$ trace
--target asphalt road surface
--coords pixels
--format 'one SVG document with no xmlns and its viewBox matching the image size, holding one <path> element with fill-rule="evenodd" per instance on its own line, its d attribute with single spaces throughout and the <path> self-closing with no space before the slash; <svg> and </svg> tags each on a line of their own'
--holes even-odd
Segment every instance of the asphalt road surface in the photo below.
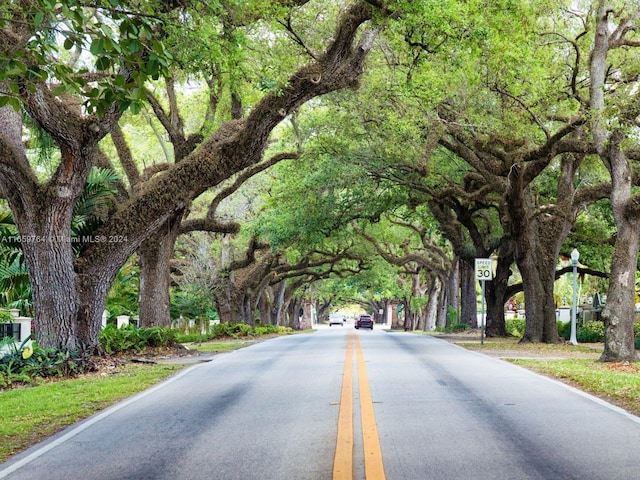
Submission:
<svg viewBox="0 0 640 480">
<path fill-rule="evenodd" d="M 17 479 L 201 480 L 279 480 L 406 479 L 410 480 L 453 479 L 619 480 L 640 478 L 640 420 L 604 402 L 510 364 L 426 336 L 385 332 L 380 329 L 357 331 L 350 325 L 342 327 L 321 327 L 314 333 L 275 338 L 231 353 L 216 356 L 212 361 L 191 367 L 163 383 L 70 428 L 0 465 L 0 478 Z"/>
</svg>

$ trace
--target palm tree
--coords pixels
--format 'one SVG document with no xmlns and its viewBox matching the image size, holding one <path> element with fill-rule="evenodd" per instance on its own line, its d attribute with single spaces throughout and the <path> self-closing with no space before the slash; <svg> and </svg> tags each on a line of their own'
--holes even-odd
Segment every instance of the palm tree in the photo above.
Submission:
<svg viewBox="0 0 640 480">
<path fill-rule="evenodd" d="M 74 208 L 71 229 L 72 246 L 77 256 L 90 243 L 92 236 L 104 223 L 107 216 L 107 212 L 111 205 L 116 191 L 112 186 L 118 181 L 119 177 L 117 173 L 110 169 L 102 168 L 92 168 L 81 196 L 78 199 Z"/>
</svg>

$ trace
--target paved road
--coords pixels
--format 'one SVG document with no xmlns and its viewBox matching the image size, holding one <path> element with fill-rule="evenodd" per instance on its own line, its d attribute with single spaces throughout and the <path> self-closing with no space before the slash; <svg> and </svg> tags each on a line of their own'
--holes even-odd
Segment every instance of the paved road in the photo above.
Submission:
<svg viewBox="0 0 640 480">
<path fill-rule="evenodd" d="M 1 465 L 0 478 L 21 479 L 198 480 L 202 479 L 323 480 L 338 478 L 334 465 L 343 449 L 353 450 L 350 478 L 365 479 L 365 460 L 377 456 L 367 449 L 372 440 L 365 417 L 372 417 L 384 471 L 369 470 L 369 480 L 376 478 L 417 480 L 442 479 L 624 480 L 640 478 L 640 420 L 593 398 L 508 363 L 465 350 L 436 339 L 403 333 L 356 331 L 351 327 L 321 327 L 317 333 L 277 338 L 214 358 L 211 362 L 192 367 L 164 383 L 79 424 Z M 340 441 L 338 418 L 352 418 L 351 432 Z M 353 413 L 343 414 L 351 395 Z M 350 387 L 345 390 L 342 379 L 351 376 Z"/>
</svg>

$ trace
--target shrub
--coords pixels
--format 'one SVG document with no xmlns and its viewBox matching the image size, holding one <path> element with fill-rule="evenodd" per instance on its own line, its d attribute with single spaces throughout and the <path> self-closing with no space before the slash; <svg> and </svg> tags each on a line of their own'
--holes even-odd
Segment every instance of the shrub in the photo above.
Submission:
<svg viewBox="0 0 640 480">
<path fill-rule="evenodd" d="M 100 348 L 108 354 L 127 353 L 140 353 L 149 347 L 155 347 L 170 346 L 177 342 L 177 333 L 173 330 L 167 327 L 136 328 L 132 325 L 125 326 L 119 329 L 113 325 L 107 325 L 102 331 L 100 335 Z"/>
<path fill-rule="evenodd" d="M 525 330 L 526 320 L 522 318 L 516 318 L 510 319 L 505 320 L 505 327 L 508 334 L 517 337 L 523 337 Z"/>
<path fill-rule="evenodd" d="M 290 333 L 294 330 L 291 327 L 267 325 L 256 325 L 254 329 L 249 325 L 242 323 L 237 323 L 231 324 L 226 322 L 212 325 L 206 334 L 199 334 L 195 333 L 187 334 L 176 334 L 176 341 L 181 343 L 200 342 L 220 338 L 234 338 L 250 336 L 257 336 L 269 334 L 285 334 Z"/>
<path fill-rule="evenodd" d="M 290 333 L 294 330 L 290 327 L 269 325 L 257 325 L 250 334 L 260 336 L 258 335 L 273 334 L 285 334 Z"/>
<path fill-rule="evenodd" d="M 576 338 L 578 342 L 587 343 L 591 343 L 600 342 L 604 341 L 604 326 L 603 322 L 597 321 L 589 321 L 582 325 L 578 325 L 576 332 Z"/>
<path fill-rule="evenodd" d="M 27 348 L 27 339 L 19 347 L 12 341 L 3 343 L 9 347 L 9 351 L 0 358 L 0 387 L 6 387 L 16 383 L 32 383 L 35 378 L 57 377 L 69 377 L 95 370 L 96 366 L 93 360 L 94 351 L 83 346 L 76 349 L 61 349 L 49 348 L 43 349 L 34 342 Z"/>
<path fill-rule="evenodd" d="M 264 335 L 268 334 L 277 333 L 277 327 L 270 325 L 263 326 L 261 325 L 257 325 L 254 328 L 252 333 L 255 335 Z"/>
<path fill-rule="evenodd" d="M 178 333 L 176 336 L 176 341 L 179 343 L 190 343 L 201 342 L 209 339 L 210 337 L 209 335 L 205 335 L 193 333 L 187 334 Z"/>
<path fill-rule="evenodd" d="M 449 333 L 458 332 L 464 331 L 470 328 L 468 324 L 463 324 L 458 323 L 447 326 L 442 326 L 436 327 L 436 331 Z"/>
<path fill-rule="evenodd" d="M 557 322 L 558 326 L 558 331 L 559 337 L 568 340 L 570 339 L 571 327 L 571 322 L 559 322 L 561 321 Z"/>
<path fill-rule="evenodd" d="M 235 338 L 243 336 L 248 336 L 252 330 L 251 326 L 243 323 L 235 323 L 231 324 L 226 322 L 224 323 L 215 324 L 210 327 L 210 333 L 213 334 L 213 338 L 226 337 L 230 337 Z"/>
</svg>

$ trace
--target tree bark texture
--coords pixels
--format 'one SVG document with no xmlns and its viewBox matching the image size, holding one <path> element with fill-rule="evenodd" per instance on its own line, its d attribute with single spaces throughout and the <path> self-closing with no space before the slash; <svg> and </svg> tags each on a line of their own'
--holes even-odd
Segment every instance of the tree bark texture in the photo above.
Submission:
<svg viewBox="0 0 640 480">
<path fill-rule="evenodd" d="M 638 228 L 640 213 L 635 209 L 629 208 L 634 202 L 632 191 L 634 185 L 631 165 L 623 146 L 626 136 L 624 125 L 618 130 L 611 130 L 605 116 L 607 87 L 608 54 L 611 50 L 626 45 L 625 34 L 633 30 L 628 23 L 629 19 L 618 19 L 621 23 L 612 30 L 614 12 L 605 1 L 600 1 L 598 5 L 594 43 L 590 58 L 590 106 L 592 110 L 592 119 L 591 128 L 597 152 L 610 173 L 612 184 L 610 199 L 617 230 L 607 300 L 602 316 L 605 327 L 605 348 L 600 360 L 609 362 L 634 361 L 638 358 L 635 350 L 633 325 L 635 317 L 635 275 L 637 264 L 640 232 Z M 634 106 L 631 112 L 622 111 L 617 114 L 619 119 L 635 126 L 637 114 Z M 634 41 L 629 46 L 637 46 Z"/>
<path fill-rule="evenodd" d="M 171 325 L 170 310 L 170 262 L 173 257 L 174 247 L 178 234 L 180 223 L 179 219 L 174 221 L 168 220 L 160 230 L 143 242 L 138 252 L 141 267 L 139 292 L 140 326 L 145 327 L 159 326 L 164 327 Z"/>
<path fill-rule="evenodd" d="M 492 281 L 488 282 L 485 289 L 486 311 L 486 318 L 485 333 L 487 337 L 502 337 L 507 336 L 504 307 L 508 299 L 506 293 L 509 279 L 511 275 L 510 262 L 504 257 L 499 254 L 497 263 L 495 276 Z M 511 259 L 512 255 L 508 253 L 508 258 Z"/>
<path fill-rule="evenodd" d="M 441 282 L 436 276 L 430 278 L 430 283 L 427 289 L 427 303 L 425 307 L 425 331 L 434 331 L 436 327 L 438 300 L 441 289 Z"/>
<path fill-rule="evenodd" d="M 460 267 L 460 281 L 461 285 L 460 292 L 460 319 L 459 323 L 469 325 L 470 328 L 478 328 L 477 315 L 477 295 L 476 290 L 475 267 L 466 259 L 460 259 L 459 263 Z"/>
</svg>

